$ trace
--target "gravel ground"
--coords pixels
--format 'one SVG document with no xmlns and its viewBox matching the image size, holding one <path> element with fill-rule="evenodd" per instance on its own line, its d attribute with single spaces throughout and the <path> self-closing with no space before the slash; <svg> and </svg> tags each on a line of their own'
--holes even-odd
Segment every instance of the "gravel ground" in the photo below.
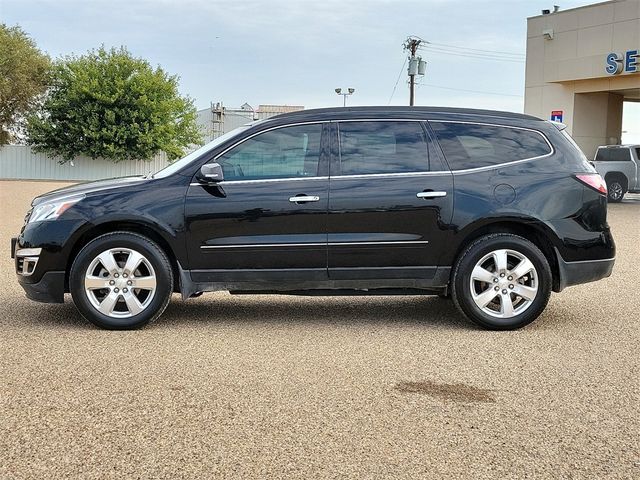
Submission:
<svg viewBox="0 0 640 480">
<path fill-rule="evenodd" d="M 553 295 L 546 311 L 533 325 L 516 332 L 491 332 L 475 329 L 460 317 L 451 302 L 432 297 L 312 297 L 207 295 L 184 303 L 176 296 L 157 324 L 135 333 L 96 330 L 82 319 L 69 300 L 63 306 L 28 302 L 15 279 L 9 253 L 9 237 L 18 231 L 31 197 L 60 185 L 42 182 L 0 182 L 1 221 L 0 260 L 0 478 L 395 478 L 640 478 L 640 360 L 638 351 L 640 302 L 637 271 L 640 248 L 640 195 L 610 207 L 610 219 L 619 250 L 613 277 Z"/>
</svg>

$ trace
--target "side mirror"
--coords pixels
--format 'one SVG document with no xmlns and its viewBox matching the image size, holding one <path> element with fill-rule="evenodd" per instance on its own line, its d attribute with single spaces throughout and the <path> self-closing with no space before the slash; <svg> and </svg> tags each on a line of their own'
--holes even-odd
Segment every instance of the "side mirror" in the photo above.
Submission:
<svg viewBox="0 0 640 480">
<path fill-rule="evenodd" d="M 205 182 L 220 182 L 224 180 L 224 176 L 222 166 L 218 163 L 210 163 L 202 166 L 200 170 L 198 178 Z"/>
</svg>

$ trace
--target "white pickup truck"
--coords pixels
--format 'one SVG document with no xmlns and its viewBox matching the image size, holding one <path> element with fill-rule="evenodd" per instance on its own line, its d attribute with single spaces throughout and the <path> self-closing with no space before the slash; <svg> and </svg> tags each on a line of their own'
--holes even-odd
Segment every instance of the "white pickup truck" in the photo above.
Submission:
<svg viewBox="0 0 640 480">
<path fill-rule="evenodd" d="M 640 145 L 613 145 L 598 147 L 593 164 L 598 172 L 606 181 L 608 192 L 608 198 L 610 202 L 620 202 L 627 192 L 636 193 L 640 193 Z"/>
</svg>

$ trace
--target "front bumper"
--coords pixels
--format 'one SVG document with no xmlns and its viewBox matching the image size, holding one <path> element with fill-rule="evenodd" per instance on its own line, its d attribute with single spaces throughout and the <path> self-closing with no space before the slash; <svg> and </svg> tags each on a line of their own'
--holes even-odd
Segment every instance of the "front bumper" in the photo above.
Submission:
<svg viewBox="0 0 640 480">
<path fill-rule="evenodd" d="M 18 238 L 11 238 L 11 256 L 15 261 L 15 268 L 19 283 L 25 291 L 27 298 L 35 301 L 49 303 L 64 303 L 65 278 L 65 271 L 48 271 L 42 274 L 38 281 L 32 276 L 38 264 L 42 250 L 41 248 L 19 248 Z"/>
<path fill-rule="evenodd" d="M 559 278 L 559 282 L 556 291 L 561 291 L 565 288 L 570 286 L 587 283 L 599 280 L 610 276 L 614 267 L 615 257 L 607 259 L 567 262 L 562 257 L 556 248 L 556 254 L 558 262 Z"/>
<path fill-rule="evenodd" d="M 41 280 L 35 283 L 26 283 L 22 277 L 18 276 L 18 280 L 21 286 L 25 291 L 27 298 L 37 302 L 50 303 L 64 303 L 64 295 L 65 275 L 65 271 L 51 271 L 43 274 Z"/>
</svg>

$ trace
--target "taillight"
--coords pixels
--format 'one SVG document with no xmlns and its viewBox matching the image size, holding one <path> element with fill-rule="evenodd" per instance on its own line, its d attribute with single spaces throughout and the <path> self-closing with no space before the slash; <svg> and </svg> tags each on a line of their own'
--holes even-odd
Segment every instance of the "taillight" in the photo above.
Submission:
<svg viewBox="0 0 640 480">
<path fill-rule="evenodd" d="M 588 173 L 584 174 L 576 174 L 575 177 L 584 184 L 592 188 L 602 194 L 607 196 L 607 188 L 605 180 L 597 173 Z"/>
</svg>

